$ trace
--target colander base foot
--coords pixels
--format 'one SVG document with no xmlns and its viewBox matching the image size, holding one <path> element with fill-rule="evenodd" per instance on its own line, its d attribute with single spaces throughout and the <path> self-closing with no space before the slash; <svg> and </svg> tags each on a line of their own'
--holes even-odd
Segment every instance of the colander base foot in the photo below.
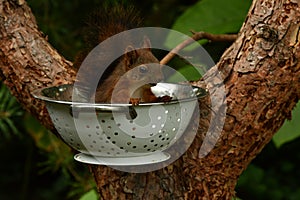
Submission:
<svg viewBox="0 0 300 200">
<path fill-rule="evenodd" d="M 126 166 L 141 165 L 152 164 L 162 162 L 167 160 L 171 157 L 170 154 L 163 152 L 158 152 L 149 155 L 133 157 L 102 157 L 90 155 L 82 153 L 76 154 L 74 157 L 75 160 L 83 163 L 100 165 L 115 166 Z"/>
</svg>

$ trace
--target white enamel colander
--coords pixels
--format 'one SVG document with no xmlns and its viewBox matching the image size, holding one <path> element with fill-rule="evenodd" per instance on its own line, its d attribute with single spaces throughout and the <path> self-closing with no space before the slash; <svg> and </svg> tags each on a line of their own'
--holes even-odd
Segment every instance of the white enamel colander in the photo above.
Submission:
<svg viewBox="0 0 300 200">
<path fill-rule="evenodd" d="M 162 96 L 167 95 L 173 98 L 170 102 L 146 103 L 142 103 L 136 107 L 129 104 L 104 104 L 92 103 L 72 102 L 69 97 L 63 93 L 72 90 L 72 85 L 62 85 L 55 87 L 44 88 L 39 90 L 34 93 L 35 97 L 46 102 L 46 106 L 52 120 L 59 134 L 66 144 L 80 152 L 74 157 L 77 161 L 94 164 L 117 165 L 123 166 L 132 165 L 141 165 L 161 162 L 170 159 L 170 154 L 163 152 L 178 141 L 186 129 L 198 104 L 198 98 L 202 97 L 206 95 L 205 89 L 188 85 L 167 83 L 159 83 L 151 88 L 152 92 L 157 96 Z M 129 113 L 134 111 L 135 116 L 131 118 Z"/>
</svg>

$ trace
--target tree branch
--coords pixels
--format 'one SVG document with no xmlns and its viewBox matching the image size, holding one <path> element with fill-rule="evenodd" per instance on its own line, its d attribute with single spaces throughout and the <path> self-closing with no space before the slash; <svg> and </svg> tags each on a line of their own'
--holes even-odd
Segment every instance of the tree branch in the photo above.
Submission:
<svg viewBox="0 0 300 200">
<path fill-rule="evenodd" d="M 237 34 L 214 34 L 203 32 L 197 32 L 191 31 L 193 35 L 193 36 L 187 39 L 181 43 L 179 44 L 166 55 L 159 63 L 164 65 L 168 63 L 175 55 L 179 53 L 179 51 L 183 49 L 194 42 L 197 41 L 201 40 L 206 39 L 212 42 L 223 42 L 225 41 L 230 42 L 234 42 L 237 38 Z"/>
<path fill-rule="evenodd" d="M 12 1 L 0 0 L 0 54 L 1 78 L 4 83 L 8 86 L 12 93 L 24 107 L 28 111 L 38 118 L 40 122 L 50 129 L 55 132 L 53 125 L 45 108 L 45 104 L 32 96 L 32 92 L 37 89 L 50 86 L 73 82 L 75 78 L 75 71 L 71 68 L 72 63 L 63 58 L 48 42 L 42 33 L 38 29 L 35 18 L 25 1 Z"/>
</svg>

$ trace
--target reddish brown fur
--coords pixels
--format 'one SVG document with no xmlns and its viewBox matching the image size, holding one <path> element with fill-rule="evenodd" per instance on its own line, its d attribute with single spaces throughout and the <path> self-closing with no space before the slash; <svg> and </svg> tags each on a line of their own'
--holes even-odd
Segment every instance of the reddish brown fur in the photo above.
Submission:
<svg viewBox="0 0 300 200">
<path fill-rule="evenodd" d="M 154 68 L 147 65 L 147 74 L 142 74 L 133 68 L 149 63 L 160 63 L 151 52 L 150 41 L 145 37 L 142 45 L 141 46 L 143 49 L 134 50 L 131 46 L 132 42 L 128 37 L 128 41 L 124 41 L 130 50 L 124 49 L 124 56 L 112 66 L 108 67 L 109 73 L 100 79 L 96 92 L 93 96 L 95 97 L 95 102 L 116 103 L 130 103 L 137 104 L 140 102 L 136 102 L 137 97 L 131 97 L 132 92 L 131 88 L 138 85 L 143 87 L 139 87 L 139 92 L 141 101 L 155 101 L 156 97 L 152 93 L 150 89 L 149 83 L 157 83 L 163 79 L 162 71 L 156 67 Z M 91 17 L 88 23 L 89 28 L 87 30 L 85 39 L 87 43 L 87 47 L 84 51 L 79 53 L 74 65 L 79 67 L 90 50 L 91 50 L 97 45 L 106 39 L 116 34 L 139 26 L 141 21 L 136 11 L 130 7 L 126 8 L 119 6 L 95 12 Z M 91 76 L 94 72 L 95 68 L 91 66 L 82 77 L 78 80 L 84 82 L 85 86 L 87 86 Z M 110 59 L 110 56 L 100 55 L 100 57 L 95 59 L 95 63 L 102 63 L 101 61 Z M 110 46 L 108 49 L 113 50 Z M 114 94 L 113 100 L 112 98 L 112 94 Z M 117 89 L 115 86 L 118 85 Z"/>
</svg>

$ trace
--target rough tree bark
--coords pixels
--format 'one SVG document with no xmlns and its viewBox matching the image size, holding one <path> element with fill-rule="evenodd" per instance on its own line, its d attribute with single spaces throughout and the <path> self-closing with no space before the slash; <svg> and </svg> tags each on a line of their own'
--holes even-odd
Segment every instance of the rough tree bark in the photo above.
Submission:
<svg viewBox="0 0 300 200">
<path fill-rule="evenodd" d="M 171 165 L 163 169 L 151 173 L 139 174 L 125 173 L 101 166 L 90 166 L 97 184 L 100 197 L 104 199 L 229 199 L 235 194 L 234 190 L 238 177 L 251 161 L 264 147 L 287 118 L 291 118 L 291 111 L 299 99 L 300 89 L 300 0 L 254 0 L 244 24 L 239 33 L 239 37 L 226 51 L 218 63 L 208 72 L 207 77 L 211 88 L 219 87 L 220 80 L 216 80 L 216 73 L 221 73 L 226 89 L 226 100 L 227 104 L 226 123 L 223 129 L 222 134 L 213 150 L 206 157 L 199 159 L 198 154 L 211 116 L 206 114 L 205 106 L 201 112 L 200 127 L 193 143 L 189 149 L 181 158 Z M 24 107 L 34 115 L 48 128 L 55 131 L 47 114 L 43 103 L 35 100 L 30 93 L 35 89 L 47 86 L 74 82 L 75 74 L 71 67 L 71 63 L 66 60 L 51 47 L 44 36 L 38 29 L 33 15 L 24 0 L 0 0 L 0 56 L 1 78 L 19 100 Z M 212 96 L 215 90 L 211 89 Z M 197 127 L 197 123 L 192 125 Z"/>
</svg>

